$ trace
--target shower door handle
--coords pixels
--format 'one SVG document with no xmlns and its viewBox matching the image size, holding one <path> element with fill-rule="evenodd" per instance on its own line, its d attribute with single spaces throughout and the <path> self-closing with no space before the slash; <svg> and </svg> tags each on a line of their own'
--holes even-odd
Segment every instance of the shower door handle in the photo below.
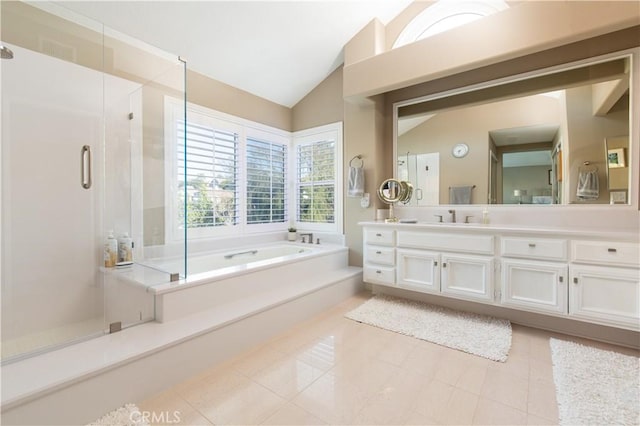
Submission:
<svg viewBox="0 0 640 426">
<path fill-rule="evenodd" d="M 85 189 L 91 188 L 92 184 L 92 162 L 91 147 L 88 145 L 84 145 L 81 150 L 81 186 Z"/>
</svg>

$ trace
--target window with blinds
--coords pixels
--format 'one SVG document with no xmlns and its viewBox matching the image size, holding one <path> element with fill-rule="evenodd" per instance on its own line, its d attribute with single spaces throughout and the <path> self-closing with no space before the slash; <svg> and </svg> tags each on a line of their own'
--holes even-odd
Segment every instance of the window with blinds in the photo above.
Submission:
<svg viewBox="0 0 640 426">
<path fill-rule="evenodd" d="M 286 221 L 287 202 L 286 179 L 287 149 L 286 145 L 258 139 L 247 136 L 246 145 L 246 210 L 247 224 L 282 223 Z"/>
<path fill-rule="evenodd" d="M 179 209 L 178 220 L 189 228 L 199 228 L 238 224 L 239 218 L 238 185 L 238 147 L 239 137 L 237 133 L 190 122 L 185 126 L 184 122 L 179 121 L 177 127 L 177 138 L 182 141 L 186 130 L 186 156 L 184 144 L 177 144 L 177 171 L 179 204 L 183 205 L 186 196 L 186 209 Z"/>
<path fill-rule="evenodd" d="M 335 194 L 336 184 L 335 179 L 336 157 L 336 140 L 321 140 L 310 143 L 306 143 L 297 145 L 296 161 L 297 167 L 297 200 L 296 207 L 297 221 L 301 222 L 326 224 L 335 222 Z"/>
</svg>

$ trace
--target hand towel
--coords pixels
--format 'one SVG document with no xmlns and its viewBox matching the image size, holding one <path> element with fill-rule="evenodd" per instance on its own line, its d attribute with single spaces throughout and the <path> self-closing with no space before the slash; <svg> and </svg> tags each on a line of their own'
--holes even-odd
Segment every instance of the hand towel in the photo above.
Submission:
<svg viewBox="0 0 640 426">
<path fill-rule="evenodd" d="M 471 204 L 471 195 L 473 186 L 461 186 L 457 187 L 449 187 L 449 204 Z"/>
<path fill-rule="evenodd" d="M 348 184 L 348 188 L 347 195 L 350 197 L 362 197 L 364 193 L 365 184 L 364 175 L 364 167 L 349 167 Z"/>
<path fill-rule="evenodd" d="M 578 176 L 577 193 L 577 198 L 581 200 L 594 200 L 599 198 L 599 180 L 597 170 L 590 171 L 581 171 Z"/>
</svg>

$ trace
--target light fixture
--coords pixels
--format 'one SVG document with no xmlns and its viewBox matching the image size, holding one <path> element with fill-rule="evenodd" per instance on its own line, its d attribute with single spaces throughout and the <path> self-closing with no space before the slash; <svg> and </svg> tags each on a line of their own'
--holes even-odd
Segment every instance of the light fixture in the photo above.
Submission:
<svg viewBox="0 0 640 426">
<path fill-rule="evenodd" d="M 522 197 L 527 195 L 527 190 L 515 189 L 513 193 L 514 197 L 516 197 L 518 201 L 518 204 L 522 204 Z"/>
</svg>

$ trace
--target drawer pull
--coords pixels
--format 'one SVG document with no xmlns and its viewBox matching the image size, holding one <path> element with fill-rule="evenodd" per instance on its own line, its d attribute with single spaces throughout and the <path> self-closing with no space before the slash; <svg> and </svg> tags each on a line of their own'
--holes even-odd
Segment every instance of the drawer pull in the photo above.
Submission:
<svg viewBox="0 0 640 426">
<path fill-rule="evenodd" d="M 563 283 L 564 279 L 564 277 L 562 276 L 559 277 L 559 282 L 562 283 Z"/>
<path fill-rule="evenodd" d="M 437 267 L 438 266 L 438 262 L 436 261 L 434 261 L 434 267 Z"/>
<path fill-rule="evenodd" d="M 578 278 L 576 277 L 573 278 L 573 283 L 576 284 L 578 284 Z"/>
<path fill-rule="evenodd" d="M 536 246 L 536 244 L 534 243 L 530 243 L 527 245 L 531 248 L 535 248 Z"/>
<path fill-rule="evenodd" d="M 376 237 L 382 237 L 382 234 L 378 233 L 376 233 Z"/>
<path fill-rule="evenodd" d="M 609 248 L 606 250 L 610 253 L 616 253 L 617 251 L 617 249 L 615 248 Z"/>
<path fill-rule="evenodd" d="M 442 267 L 445 268 L 446 268 L 447 265 L 446 262 L 443 262 Z"/>
<path fill-rule="evenodd" d="M 383 272 L 380 270 L 376 270 L 376 274 L 380 274 Z"/>
<path fill-rule="evenodd" d="M 377 254 L 379 255 L 383 253 L 380 251 L 376 251 L 376 255 Z"/>
</svg>

